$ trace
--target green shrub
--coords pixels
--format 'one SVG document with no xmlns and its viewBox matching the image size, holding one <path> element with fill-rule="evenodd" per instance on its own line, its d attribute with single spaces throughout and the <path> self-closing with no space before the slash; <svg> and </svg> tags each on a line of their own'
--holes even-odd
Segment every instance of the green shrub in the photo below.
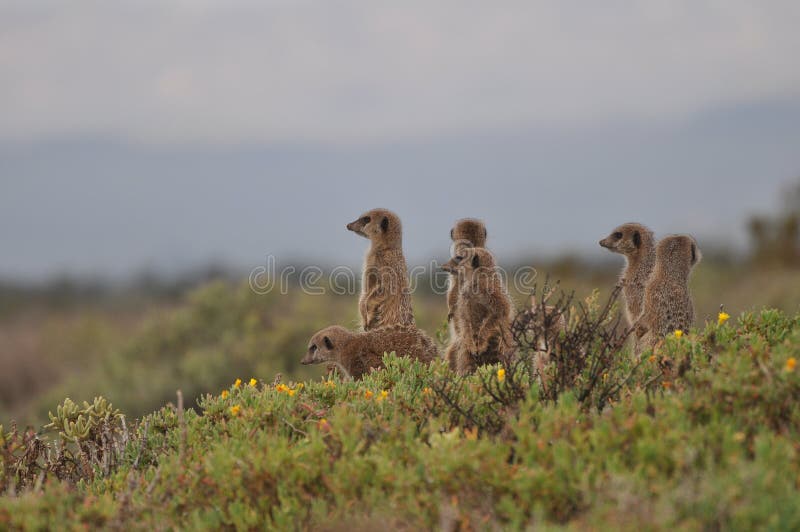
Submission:
<svg viewBox="0 0 800 532">
<path fill-rule="evenodd" d="M 564 525 L 575 528 L 797 529 L 800 525 L 798 500 L 800 403 L 800 319 L 769 310 L 665 340 L 603 408 L 579 401 L 579 391 L 564 390 L 555 401 L 544 400 L 535 381 L 522 394 L 505 397 L 514 375 L 497 376 L 501 366 L 486 367 L 473 376 L 458 381 L 442 362 L 427 366 L 388 354 L 385 368 L 356 383 L 334 380 L 240 383 L 219 393 L 201 395 L 196 411 L 169 405 L 135 423 L 115 469 L 76 480 L 46 479 L 0 499 L 0 528 L 132 527 L 136 528 L 249 529 L 339 528 L 343 526 L 427 528 L 518 528 L 540 525 Z M 459 406 L 469 405 L 473 416 L 500 416 L 499 430 L 483 430 L 435 391 L 457 381 Z M 3 436 L 3 472 L 22 451 L 9 446 L 8 433 Z M 663 359 L 674 360 L 683 372 L 663 373 Z"/>
</svg>

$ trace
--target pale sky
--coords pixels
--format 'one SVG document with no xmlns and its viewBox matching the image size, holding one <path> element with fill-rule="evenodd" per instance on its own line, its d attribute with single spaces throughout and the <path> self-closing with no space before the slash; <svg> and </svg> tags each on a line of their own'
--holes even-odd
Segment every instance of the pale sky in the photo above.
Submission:
<svg viewBox="0 0 800 532">
<path fill-rule="evenodd" d="M 439 252 L 455 217 L 484 216 L 499 250 L 507 255 L 570 250 L 595 255 L 596 241 L 615 224 L 636 219 L 648 223 L 658 232 L 682 231 L 742 244 L 744 216 L 777 205 L 780 185 L 800 177 L 800 30 L 800 2 L 690 1 L 612 2 L 300 0 L 73 1 L 7 0 L 0 2 L 0 238 L 0 276 L 39 278 L 59 272 L 125 274 L 147 265 L 177 269 L 219 258 L 247 268 L 268 254 L 357 264 L 364 245 L 339 228 L 366 209 L 381 205 L 398 211 L 405 220 L 407 255 L 420 262 Z"/>
</svg>

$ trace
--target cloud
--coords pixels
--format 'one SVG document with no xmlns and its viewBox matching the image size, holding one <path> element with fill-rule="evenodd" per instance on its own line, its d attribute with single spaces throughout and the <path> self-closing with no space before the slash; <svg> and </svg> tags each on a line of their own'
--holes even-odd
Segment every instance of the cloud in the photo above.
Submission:
<svg viewBox="0 0 800 532">
<path fill-rule="evenodd" d="M 25 140 L 74 135 L 103 135 L 149 143 L 269 143 L 273 142 L 360 143 L 425 137 L 464 129 L 477 130 L 525 124 L 584 125 L 612 118 L 679 119 L 713 106 L 778 98 L 800 99 L 800 71 L 795 65 L 800 36 L 796 29 L 800 5 L 792 0 L 755 3 L 743 0 L 638 2 L 508 1 L 483 2 L 407 0 L 401 3 L 376 0 L 310 1 L 35 2 L 20 0 L 3 3 L 0 13 L 0 140 Z"/>
</svg>

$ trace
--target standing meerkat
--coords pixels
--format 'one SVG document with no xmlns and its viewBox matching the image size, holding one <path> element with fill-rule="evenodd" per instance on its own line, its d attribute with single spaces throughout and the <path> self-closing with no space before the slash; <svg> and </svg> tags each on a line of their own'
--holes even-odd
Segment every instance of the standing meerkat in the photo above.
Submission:
<svg viewBox="0 0 800 532">
<path fill-rule="evenodd" d="M 461 375 L 474 371 L 478 366 L 497 362 L 513 352 L 514 347 L 510 329 L 510 323 L 512 315 L 512 304 L 506 290 L 492 254 L 484 248 L 465 248 L 462 253 L 456 256 L 443 266 L 444 271 L 454 272 L 461 277 L 458 301 L 454 318 L 460 334 L 451 340 L 447 350 L 446 357 L 452 368 Z"/>
<path fill-rule="evenodd" d="M 399 356 L 407 356 L 427 363 L 437 358 L 437 349 L 432 339 L 414 326 L 394 325 L 363 332 L 354 333 L 340 326 L 330 326 L 314 334 L 309 343 L 307 352 L 301 361 L 303 365 L 326 363 L 331 363 L 339 369 L 345 377 L 359 379 L 373 368 L 383 368 L 383 353 L 395 352 Z"/>
<path fill-rule="evenodd" d="M 644 294 L 643 311 L 635 326 L 635 331 L 640 340 L 637 346 L 637 352 L 652 346 L 663 337 L 677 330 L 687 331 L 694 323 L 694 308 L 688 284 L 693 267 L 701 261 L 701 253 L 694 238 L 684 235 L 674 235 L 663 238 L 656 247 L 654 268 Z"/>
<path fill-rule="evenodd" d="M 626 262 L 626 266 L 622 272 L 620 278 L 625 305 L 625 315 L 628 325 L 632 326 L 642 311 L 645 288 L 655 263 L 655 240 L 652 231 L 643 225 L 636 223 L 627 223 L 616 228 L 605 238 L 599 241 L 600 246 L 604 247 L 613 252 L 624 255 Z"/>
<path fill-rule="evenodd" d="M 469 218 L 457 220 L 450 232 L 450 236 L 452 241 L 451 252 L 452 256 L 463 254 L 464 248 L 485 248 L 487 236 L 487 231 L 484 224 L 481 220 Z M 459 333 L 453 318 L 458 301 L 458 294 L 460 289 L 459 276 L 454 274 L 450 274 L 448 282 L 447 302 L 448 304 L 448 321 L 450 325 L 450 334 L 451 338 L 456 337 Z"/>
<path fill-rule="evenodd" d="M 362 275 L 362 289 L 359 301 L 362 328 L 366 331 L 384 326 L 399 324 L 414 325 L 414 320 L 408 284 L 408 275 L 406 262 L 402 249 L 402 228 L 399 217 L 392 212 L 384 209 L 373 209 L 347 225 L 347 229 L 370 240 L 371 245 L 365 257 Z"/>
</svg>

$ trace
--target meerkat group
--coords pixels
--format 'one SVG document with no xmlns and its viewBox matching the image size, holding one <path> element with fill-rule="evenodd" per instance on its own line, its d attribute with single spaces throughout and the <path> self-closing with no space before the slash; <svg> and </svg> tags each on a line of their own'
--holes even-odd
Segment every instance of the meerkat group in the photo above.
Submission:
<svg viewBox="0 0 800 532">
<path fill-rule="evenodd" d="M 403 253 L 401 220 L 395 213 L 385 209 L 372 209 L 347 225 L 347 229 L 370 240 L 362 271 L 362 285 L 358 308 L 362 331 L 353 331 L 335 324 L 313 334 L 301 364 L 331 364 L 347 377 L 358 379 L 370 371 L 383 367 L 382 354 L 391 352 L 427 363 L 440 357 L 433 339 L 416 327 L 410 295 L 407 264 Z M 459 374 L 474 372 L 478 366 L 509 360 L 515 355 L 516 347 L 511 331 L 515 309 L 492 253 L 486 248 L 487 232 L 485 224 L 479 219 L 465 218 L 457 221 L 450 232 L 452 258 L 441 267 L 449 275 L 447 297 L 449 341 L 443 356 L 453 371 Z M 693 237 L 683 235 L 667 236 L 657 243 L 651 230 L 641 224 L 629 223 L 619 226 L 599 242 L 601 246 L 626 257 L 626 265 L 620 277 L 626 321 L 635 338 L 635 352 L 654 346 L 659 339 L 672 331 L 691 328 L 694 318 L 693 304 L 688 287 L 689 275 L 702 256 Z M 554 337 L 567 329 L 566 319 L 550 306 L 538 307 L 534 300 L 530 312 L 535 319 L 541 319 L 547 336 Z M 538 366 L 549 356 L 549 349 L 543 345 Z"/>
<path fill-rule="evenodd" d="M 618 227 L 598 243 L 603 247 L 625 256 L 626 264 L 619 281 L 623 294 L 626 317 L 634 338 L 634 351 L 638 354 L 644 350 L 652 347 L 665 336 L 678 330 L 688 330 L 694 323 L 694 307 L 688 284 L 691 272 L 702 258 L 696 239 L 687 235 L 670 235 L 656 242 L 652 231 L 639 223 L 627 223 Z"/>
</svg>

